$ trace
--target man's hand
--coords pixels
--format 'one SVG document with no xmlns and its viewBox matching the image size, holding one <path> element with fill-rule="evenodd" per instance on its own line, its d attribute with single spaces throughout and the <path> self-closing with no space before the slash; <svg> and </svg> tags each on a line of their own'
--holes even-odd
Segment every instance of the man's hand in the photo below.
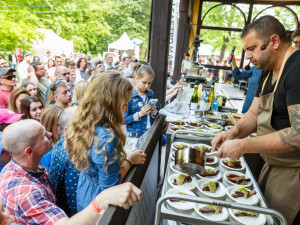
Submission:
<svg viewBox="0 0 300 225">
<path fill-rule="evenodd" d="M 143 165 L 146 160 L 146 154 L 141 150 L 134 150 L 130 152 L 129 153 L 127 159 L 133 164 L 131 165 L 141 164 Z"/>
<path fill-rule="evenodd" d="M 140 201 L 142 197 L 142 193 L 140 189 L 135 186 L 131 183 L 127 182 L 127 183 L 122 184 L 115 186 L 114 186 L 103 191 L 96 197 L 96 201 L 99 206 L 101 209 L 105 209 L 110 205 L 118 206 L 124 208 L 124 209 L 128 209 L 132 206 L 133 206 L 135 202 Z"/>
<path fill-rule="evenodd" d="M 146 105 L 145 107 L 144 105 L 139 113 L 139 118 L 140 118 L 150 113 L 152 109 L 150 105 Z"/>
<path fill-rule="evenodd" d="M 213 151 L 215 151 L 216 147 L 220 147 L 225 141 L 232 140 L 233 138 L 232 134 L 230 133 L 232 132 L 227 131 L 225 132 L 224 132 L 217 134 L 213 140 L 212 139 L 212 143 L 211 141 Z"/>
<path fill-rule="evenodd" d="M 241 157 L 246 153 L 245 150 L 245 146 L 244 141 L 246 140 L 240 139 L 236 139 L 234 140 L 229 140 L 223 143 L 217 152 L 217 157 L 221 158 L 225 158 L 228 157 L 232 159 L 237 159 Z"/>
</svg>

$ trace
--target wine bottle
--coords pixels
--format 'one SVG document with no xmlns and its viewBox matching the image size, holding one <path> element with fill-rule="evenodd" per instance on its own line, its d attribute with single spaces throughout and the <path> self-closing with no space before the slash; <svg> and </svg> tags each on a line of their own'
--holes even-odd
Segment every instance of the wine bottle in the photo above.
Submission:
<svg viewBox="0 0 300 225">
<path fill-rule="evenodd" d="M 194 86 L 194 90 L 193 94 L 191 98 L 191 102 L 190 109 L 193 110 L 197 110 L 198 108 L 198 101 L 199 103 L 198 96 L 198 85 L 196 81 L 196 84 Z"/>
<path fill-rule="evenodd" d="M 215 97 L 215 93 L 214 88 L 215 83 L 213 81 L 212 83 L 209 95 L 208 94 L 208 99 L 210 103 L 210 109 L 212 107 L 212 103 Z"/>
</svg>

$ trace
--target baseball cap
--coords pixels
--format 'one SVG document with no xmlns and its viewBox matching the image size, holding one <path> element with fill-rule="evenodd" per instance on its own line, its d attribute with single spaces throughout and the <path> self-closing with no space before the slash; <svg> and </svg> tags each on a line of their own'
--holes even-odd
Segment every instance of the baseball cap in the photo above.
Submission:
<svg viewBox="0 0 300 225">
<path fill-rule="evenodd" d="M 33 55 L 29 52 L 25 52 L 23 56 L 24 57 L 31 55 Z"/>
<path fill-rule="evenodd" d="M 190 54 L 188 53 L 184 53 L 183 56 L 190 56 Z"/>
<path fill-rule="evenodd" d="M 22 114 L 17 114 L 12 111 L 8 109 L 0 109 L 0 124 L 6 123 L 9 124 L 16 122 L 24 115 Z"/>
<path fill-rule="evenodd" d="M 131 57 L 130 62 L 138 62 L 138 59 L 134 58 L 132 58 Z"/>
<path fill-rule="evenodd" d="M 16 70 L 11 68 L 1 68 L 0 71 L 0 77 L 7 74 L 9 71 L 16 72 Z"/>
</svg>

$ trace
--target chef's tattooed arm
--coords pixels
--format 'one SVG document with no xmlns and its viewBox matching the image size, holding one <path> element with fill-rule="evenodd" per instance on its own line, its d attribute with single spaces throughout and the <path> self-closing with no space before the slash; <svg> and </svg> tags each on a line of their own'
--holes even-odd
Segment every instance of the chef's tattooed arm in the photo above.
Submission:
<svg viewBox="0 0 300 225">
<path fill-rule="evenodd" d="M 296 150 L 300 150 L 300 104 L 298 104 L 294 105 L 288 106 L 288 109 L 291 127 L 289 128 L 284 129 L 279 132 L 279 135 L 281 139 L 285 146 L 289 147 L 291 149 Z"/>
</svg>

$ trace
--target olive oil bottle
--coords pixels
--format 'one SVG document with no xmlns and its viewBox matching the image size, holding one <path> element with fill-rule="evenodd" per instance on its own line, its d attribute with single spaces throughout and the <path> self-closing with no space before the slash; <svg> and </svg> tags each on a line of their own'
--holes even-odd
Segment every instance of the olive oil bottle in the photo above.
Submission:
<svg viewBox="0 0 300 225">
<path fill-rule="evenodd" d="M 210 103 L 210 109 L 212 107 L 212 103 L 215 97 L 215 92 L 214 87 L 215 83 L 213 81 L 212 83 L 209 95 L 208 94 L 208 99 Z"/>
</svg>

